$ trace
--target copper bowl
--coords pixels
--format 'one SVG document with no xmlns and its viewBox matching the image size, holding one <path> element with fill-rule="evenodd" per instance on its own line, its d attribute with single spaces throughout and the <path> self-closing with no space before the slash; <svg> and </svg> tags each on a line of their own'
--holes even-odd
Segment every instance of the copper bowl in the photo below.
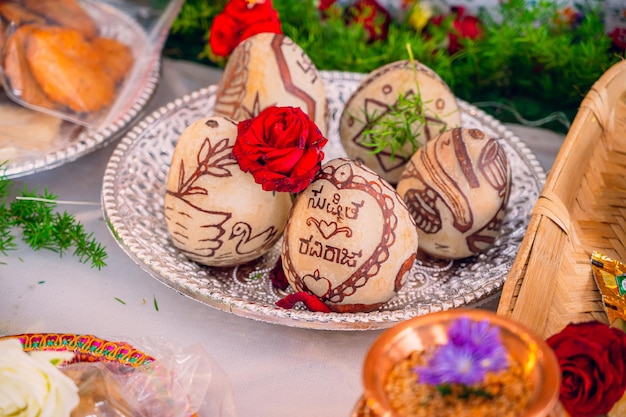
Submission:
<svg viewBox="0 0 626 417">
<path fill-rule="evenodd" d="M 408 357 L 411 352 L 424 349 L 435 344 L 444 344 L 447 340 L 447 327 L 459 317 L 464 316 L 476 321 L 488 319 L 493 325 L 500 327 L 502 341 L 513 357 L 522 364 L 526 372 L 526 376 L 534 387 L 531 401 L 526 410 L 520 417 L 546 417 L 553 411 L 558 401 L 560 381 L 560 369 L 554 353 L 544 341 L 523 326 L 516 322 L 497 315 L 489 311 L 476 309 L 456 309 L 420 316 L 403 322 L 385 331 L 372 345 L 366 357 L 363 370 L 364 400 L 369 415 L 379 417 L 402 417 L 393 410 L 384 392 L 384 384 L 394 365 Z"/>
</svg>

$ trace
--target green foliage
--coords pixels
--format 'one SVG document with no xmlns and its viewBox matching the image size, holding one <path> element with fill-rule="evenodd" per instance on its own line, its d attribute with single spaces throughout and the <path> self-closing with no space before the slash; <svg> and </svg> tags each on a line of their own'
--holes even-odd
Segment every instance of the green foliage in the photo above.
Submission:
<svg viewBox="0 0 626 417">
<path fill-rule="evenodd" d="M 405 22 L 391 24 L 387 40 L 367 43 L 364 29 L 358 25 L 346 25 L 338 10 L 323 20 L 312 0 L 272 0 L 280 16 L 283 32 L 301 46 L 320 70 L 336 70 L 367 73 L 387 63 L 405 59 L 407 43 L 411 47 L 416 59 L 436 71 L 460 99 L 482 105 L 484 109 L 502 119 L 513 119 L 512 115 L 516 113 L 527 119 L 538 119 L 556 111 L 564 113 L 565 126 L 550 126 L 562 131 L 576 113 L 578 105 L 596 80 L 613 64 L 622 59 L 623 52 L 611 50 L 611 40 L 604 32 L 604 27 L 599 9 L 600 0 L 588 0 L 584 7 L 582 20 L 574 25 L 559 22 L 560 2 L 541 0 L 533 7 L 523 0 L 502 1 L 496 13 L 503 17 L 498 19 L 486 14 L 479 16 L 484 23 L 484 36 L 474 40 L 461 40 L 463 48 L 452 56 L 443 48 L 449 29 L 445 24 L 440 27 L 429 26 L 425 33 L 418 33 Z M 227 0 L 187 0 L 180 15 L 176 21 L 168 45 L 184 45 L 173 56 L 221 66 L 225 61 L 211 58 L 206 39 L 214 16 L 221 11 Z"/>
<path fill-rule="evenodd" d="M 362 132 L 364 139 L 363 144 L 369 147 L 374 154 L 387 150 L 392 160 L 398 155 L 405 158 L 410 158 L 428 139 L 421 137 L 427 125 L 426 115 L 435 119 L 439 119 L 438 115 L 431 111 L 423 100 L 418 80 L 417 69 L 412 51 L 407 44 L 407 50 L 414 77 L 415 87 L 415 93 L 411 94 L 400 93 L 397 101 L 386 114 L 382 115 L 364 113 L 366 119 L 370 122 L 369 127 Z M 441 131 L 435 133 L 441 133 L 446 126 L 442 124 Z"/>
<path fill-rule="evenodd" d="M 85 231 L 83 225 L 78 222 L 73 215 L 66 212 L 62 213 L 55 212 L 57 196 L 49 193 L 47 189 L 40 195 L 35 189 L 31 190 L 25 185 L 19 197 L 9 203 L 9 197 L 12 187 L 12 181 L 0 174 L 0 253 L 7 255 L 9 250 L 17 249 L 16 237 L 13 233 L 15 229 L 20 229 L 22 233 L 22 240 L 34 250 L 47 249 L 57 252 L 62 256 L 73 248 L 73 255 L 77 257 L 84 263 L 90 262 L 92 267 L 99 269 L 106 265 L 105 260 L 107 256 L 105 248 L 93 238 L 93 234 Z"/>
</svg>

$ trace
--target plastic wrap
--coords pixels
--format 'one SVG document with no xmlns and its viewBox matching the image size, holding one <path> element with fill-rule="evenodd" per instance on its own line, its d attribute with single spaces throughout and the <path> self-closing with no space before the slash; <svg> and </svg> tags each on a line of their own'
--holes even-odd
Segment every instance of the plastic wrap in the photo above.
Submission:
<svg viewBox="0 0 626 417">
<path fill-rule="evenodd" d="M 160 339 L 151 339 L 133 343 L 141 344 L 156 360 L 137 367 L 130 367 L 118 362 L 107 361 L 95 362 L 78 362 L 65 365 L 60 369 L 73 379 L 79 388 L 80 402 L 78 407 L 73 410 L 72 417 L 235 417 L 235 409 L 230 382 L 225 373 L 209 354 L 199 344 L 188 347 L 174 346 Z"/>
<path fill-rule="evenodd" d="M 155 89 L 146 85 L 155 71 L 159 69 L 161 51 L 170 27 L 185 0 L 5 0 L 0 2 L 0 82 L 2 86 L 0 97 L 0 160 L 14 160 L 30 155 L 63 148 L 87 131 L 98 132 L 107 127 L 127 125 L 129 116 L 137 113 L 137 101 L 144 93 Z M 44 129 L 40 139 L 39 126 L 49 127 L 46 115 L 65 121 L 54 131 Z"/>
</svg>

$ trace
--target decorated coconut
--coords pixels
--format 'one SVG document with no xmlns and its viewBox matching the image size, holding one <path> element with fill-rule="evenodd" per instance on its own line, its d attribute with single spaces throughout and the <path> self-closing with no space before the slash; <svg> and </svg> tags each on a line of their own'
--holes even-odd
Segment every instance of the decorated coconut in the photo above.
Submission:
<svg viewBox="0 0 626 417">
<path fill-rule="evenodd" d="M 404 200 L 416 223 L 420 237 L 419 248 L 431 256 L 447 259 L 459 259 L 478 254 L 492 246 L 500 232 L 510 191 L 511 179 L 510 166 L 504 149 L 496 139 L 477 129 L 456 128 L 445 132 L 417 151 L 409 161 L 396 189 Z"/>
<path fill-rule="evenodd" d="M 455 96 L 443 80 L 430 68 L 416 61 L 404 60 L 382 66 L 365 77 L 347 102 L 341 116 L 339 133 L 344 148 L 348 156 L 362 162 L 392 184 L 397 184 L 406 164 L 416 149 L 443 131 L 461 125 L 461 114 Z M 374 153 L 372 143 L 391 140 L 388 127 L 392 123 L 399 127 L 405 127 L 408 123 L 411 129 L 403 129 L 404 145 L 394 150 L 390 145 Z M 407 113 L 411 114 L 407 120 Z"/>
<path fill-rule="evenodd" d="M 237 123 L 220 115 L 196 121 L 184 130 L 175 147 L 167 181 L 167 189 L 165 197 L 165 220 L 173 245 L 193 261 L 210 266 L 232 266 L 258 258 L 270 250 L 282 235 L 291 207 L 290 193 L 275 193 L 264 191 L 251 174 L 243 172 L 232 155 L 232 149 L 237 136 Z"/>
<path fill-rule="evenodd" d="M 287 280 L 296 291 L 305 291 L 316 295 L 332 310 L 338 312 L 357 312 L 372 311 L 391 299 L 403 286 L 416 257 L 418 238 L 416 226 L 406 206 L 393 187 L 368 168 L 357 162 L 346 158 L 337 158 L 326 163 L 310 185 L 296 199 L 285 231 L 282 249 L 282 266 Z"/>
<path fill-rule="evenodd" d="M 249 119 L 256 116 L 264 109 L 271 106 L 289 106 L 301 108 L 316 124 L 325 136 L 328 130 L 328 110 L 326 93 L 323 82 L 317 69 L 302 48 L 285 35 L 272 33 L 260 33 L 245 40 L 235 48 L 225 68 L 216 93 L 216 100 L 213 114 L 225 116 L 237 121 Z"/>
</svg>

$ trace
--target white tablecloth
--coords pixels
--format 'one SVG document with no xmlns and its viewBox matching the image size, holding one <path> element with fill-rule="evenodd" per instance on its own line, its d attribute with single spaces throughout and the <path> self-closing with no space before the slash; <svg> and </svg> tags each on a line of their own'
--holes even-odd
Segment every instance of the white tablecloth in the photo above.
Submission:
<svg viewBox="0 0 626 417">
<path fill-rule="evenodd" d="M 214 309 L 181 295 L 152 278 L 129 259 L 119 247 L 104 223 L 100 206 L 62 206 L 58 209 L 70 211 L 108 248 L 108 266 L 99 271 L 79 262 L 69 254 L 62 257 L 50 251 L 33 251 L 20 242 L 19 249 L 0 258 L 0 291 L 0 335 L 43 332 L 92 334 L 107 339 L 145 342 L 145 337 L 162 337 L 183 347 L 198 344 L 221 366 L 231 383 L 238 417 L 312 417 L 327 416 L 348 417 L 362 392 L 361 369 L 367 350 L 381 331 L 360 331 L 354 332 L 309 330 L 264 323 Z M 64 166 L 14 180 L 18 189 L 25 183 L 40 190 L 46 187 L 61 200 L 89 201 L 99 203 L 104 169 L 115 143 Z M 208 67 L 165 59 L 160 85 L 147 113 L 189 92 L 219 80 L 220 71 Z M 512 125 L 512 129 L 534 150 L 544 168 L 550 168 L 563 137 L 548 131 Z M 153 301 L 158 302 L 158 312 Z"/>
</svg>

